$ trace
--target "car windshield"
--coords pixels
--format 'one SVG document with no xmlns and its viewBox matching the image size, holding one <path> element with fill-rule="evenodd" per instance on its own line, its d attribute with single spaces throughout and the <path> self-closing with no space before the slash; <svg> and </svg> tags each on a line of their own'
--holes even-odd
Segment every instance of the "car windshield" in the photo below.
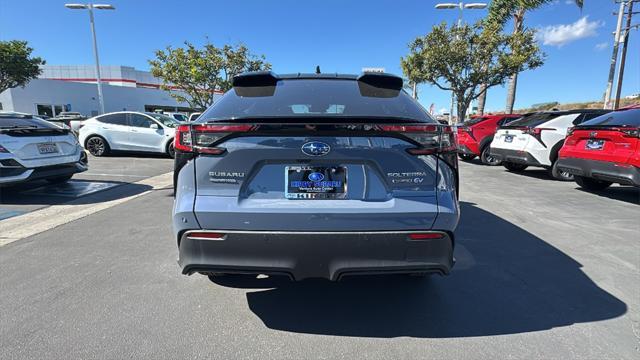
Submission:
<svg viewBox="0 0 640 360">
<path fill-rule="evenodd" d="M 640 127 L 640 109 L 628 109 L 630 110 L 616 111 L 612 112 L 595 118 L 585 122 L 578 126 L 603 126 L 601 127 L 625 126 Z"/>
<path fill-rule="evenodd" d="M 147 114 L 163 124 L 163 125 L 171 128 L 175 128 L 179 123 L 177 120 L 169 116 L 161 114 L 153 113 L 147 113 Z"/>
<path fill-rule="evenodd" d="M 368 93 L 360 88 L 359 82 L 352 79 L 288 79 L 279 81 L 275 87 L 267 87 L 245 88 L 245 90 L 231 89 L 211 107 L 198 118 L 198 122 L 221 120 L 261 118 L 347 118 L 398 119 L 434 123 L 435 121 L 419 104 L 403 91 L 391 91 L 383 96 L 376 96 Z M 247 89 L 253 89 L 253 93 L 245 93 Z"/>
</svg>

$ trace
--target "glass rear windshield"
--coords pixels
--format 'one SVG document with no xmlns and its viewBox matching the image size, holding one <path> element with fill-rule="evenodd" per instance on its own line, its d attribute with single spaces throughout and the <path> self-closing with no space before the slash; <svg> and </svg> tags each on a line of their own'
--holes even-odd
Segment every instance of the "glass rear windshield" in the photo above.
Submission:
<svg viewBox="0 0 640 360">
<path fill-rule="evenodd" d="M 640 109 L 629 109 L 631 110 L 616 111 L 600 116 L 585 122 L 578 126 L 600 126 L 605 127 L 612 126 L 619 126 L 640 127 Z"/>
<path fill-rule="evenodd" d="M 278 118 L 284 121 L 313 118 L 322 121 L 336 119 L 361 118 L 400 120 L 435 123 L 435 121 L 424 108 L 403 91 L 384 91 L 382 95 L 376 92 L 372 94 L 363 91 L 359 82 L 352 79 L 286 79 L 278 81 L 276 86 L 266 87 L 231 89 L 197 119 L 197 122 L 226 121 L 237 119 L 271 119 Z"/>
<path fill-rule="evenodd" d="M 477 124 L 489 118 L 485 117 L 476 117 L 478 118 L 473 118 L 464 122 L 463 123 L 464 126 L 469 126 Z"/>
<path fill-rule="evenodd" d="M 0 130 L 5 129 L 26 128 L 49 129 L 59 129 L 56 126 L 43 120 L 37 118 L 27 117 L 10 117 L 0 116 Z"/>
<path fill-rule="evenodd" d="M 533 113 L 535 114 L 526 115 L 520 118 L 510 122 L 503 127 L 535 127 L 546 122 L 551 120 L 557 117 L 566 114 L 558 113 Z"/>
<path fill-rule="evenodd" d="M 177 120 L 172 117 L 163 114 L 153 113 L 146 113 L 150 116 L 154 118 L 160 122 L 164 125 L 171 128 L 174 128 L 179 124 Z"/>
</svg>

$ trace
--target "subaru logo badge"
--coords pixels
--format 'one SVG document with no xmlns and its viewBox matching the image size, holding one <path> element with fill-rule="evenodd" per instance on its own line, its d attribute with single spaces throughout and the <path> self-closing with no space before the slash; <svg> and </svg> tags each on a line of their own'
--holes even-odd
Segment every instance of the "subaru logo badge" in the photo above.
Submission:
<svg viewBox="0 0 640 360">
<path fill-rule="evenodd" d="M 324 179 L 324 175 L 322 173 L 316 172 L 314 172 L 308 175 L 308 177 L 309 181 L 318 182 L 323 180 Z"/>
<path fill-rule="evenodd" d="M 301 149 L 304 154 L 311 156 L 321 156 L 325 155 L 329 153 L 331 149 L 329 145 L 325 143 L 321 142 L 314 141 L 312 142 L 308 142 L 302 145 Z"/>
</svg>

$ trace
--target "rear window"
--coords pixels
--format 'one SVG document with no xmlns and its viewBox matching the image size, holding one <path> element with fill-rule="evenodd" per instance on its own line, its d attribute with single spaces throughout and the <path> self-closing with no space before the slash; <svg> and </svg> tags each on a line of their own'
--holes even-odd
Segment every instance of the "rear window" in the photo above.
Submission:
<svg viewBox="0 0 640 360">
<path fill-rule="evenodd" d="M 565 114 L 557 113 L 536 113 L 534 114 L 526 115 L 507 124 L 506 127 L 535 127 L 539 125 L 549 121 L 555 118 Z"/>
<path fill-rule="evenodd" d="M 489 119 L 486 117 L 478 117 L 466 121 L 462 124 L 465 126 L 469 126 L 477 124 L 483 121 Z"/>
<path fill-rule="evenodd" d="M 40 119 L 28 117 L 23 118 L 21 117 L 10 117 L 0 116 L 0 130 L 2 129 L 23 128 L 21 127 L 48 129 L 57 129 L 59 128 L 52 124 Z"/>
<path fill-rule="evenodd" d="M 217 102 L 198 118 L 197 122 L 203 122 L 219 120 L 226 121 L 235 119 L 272 118 L 294 119 L 299 118 L 321 118 L 329 121 L 333 118 L 381 118 L 393 120 L 398 119 L 434 123 L 436 122 L 419 104 L 403 91 L 396 91 L 384 96 L 368 96 L 361 94 L 358 81 L 343 79 L 287 79 L 278 81 L 276 86 L 266 91 L 256 88 L 255 94 L 248 93 L 238 94 L 236 89 L 232 89 L 220 98 Z"/>
<path fill-rule="evenodd" d="M 640 127 L 640 109 L 629 109 L 631 110 L 616 111 L 600 116 L 585 122 L 578 126 L 619 126 Z"/>
</svg>

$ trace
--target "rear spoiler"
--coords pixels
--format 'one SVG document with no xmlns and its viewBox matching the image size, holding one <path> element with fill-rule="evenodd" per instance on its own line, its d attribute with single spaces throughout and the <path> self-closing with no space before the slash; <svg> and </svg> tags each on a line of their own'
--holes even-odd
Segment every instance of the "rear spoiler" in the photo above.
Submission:
<svg viewBox="0 0 640 360">
<path fill-rule="evenodd" d="M 359 89 L 362 96 L 373 97 L 396 97 L 403 87 L 403 79 L 395 75 L 386 73 L 364 73 L 358 76 L 353 75 L 333 74 L 308 74 L 278 75 L 271 71 L 257 71 L 253 72 L 247 72 L 234 76 L 232 81 L 232 85 L 238 96 L 255 97 L 272 96 L 275 92 L 275 88 L 279 80 L 288 79 L 333 79 L 354 80 L 358 82 Z"/>
</svg>

